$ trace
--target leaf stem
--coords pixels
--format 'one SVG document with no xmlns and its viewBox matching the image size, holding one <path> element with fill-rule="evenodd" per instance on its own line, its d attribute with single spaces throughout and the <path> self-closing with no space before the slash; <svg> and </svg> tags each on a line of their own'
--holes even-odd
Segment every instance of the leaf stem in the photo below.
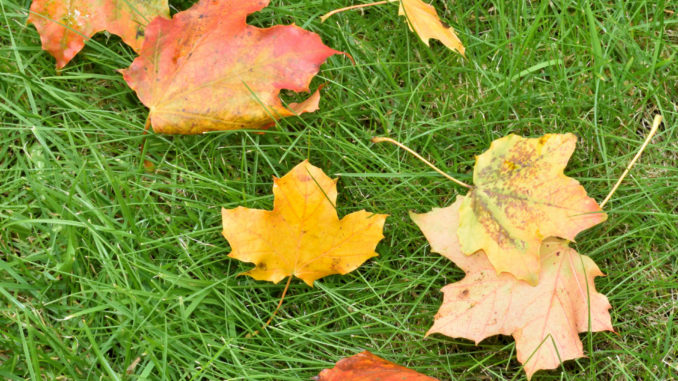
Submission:
<svg viewBox="0 0 678 381">
<path fill-rule="evenodd" d="M 662 116 L 657 114 L 654 118 L 652 127 L 647 137 L 636 154 L 627 166 L 625 170 L 611 190 L 606 197 L 600 204 L 601 210 L 611 198 L 618 188 L 623 180 L 629 172 L 641 155 L 650 141 L 657 131 L 659 126 L 662 121 Z"/>
<path fill-rule="evenodd" d="M 251 337 L 255 336 L 261 331 L 265 330 L 279 311 L 288 290 L 292 280 L 293 276 L 289 276 L 279 302 L 275 310 L 271 316 L 268 320 L 260 329 L 255 331 L 251 334 L 249 334 L 245 337 Z"/>
<path fill-rule="evenodd" d="M 149 129 L 151 125 L 151 123 L 150 114 L 147 118 L 146 122 L 145 123 L 143 135 L 147 134 Z"/>
<path fill-rule="evenodd" d="M 386 137 L 374 137 L 370 140 L 374 143 L 388 142 L 393 144 L 405 150 L 426 164 L 440 174 L 449 180 L 461 186 L 465 187 L 469 189 L 473 189 L 473 186 L 472 186 L 454 178 L 444 172 L 438 168 L 419 154 L 413 150 L 399 142 L 393 139 Z"/>
<path fill-rule="evenodd" d="M 321 22 L 323 22 L 328 18 L 335 14 L 343 12 L 349 10 L 362 8 L 384 4 L 395 1 L 393 0 L 384 0 L 366 4 L 362 4 L 350 6 L 338 9 L 336 9 L 325 14 L 320 18 Z"/>
<path fill-rule="evenodd" d="M 149 115 L 146 120 L 144 130 L 142 135 L 143 137 L 142 143 L 141 143 L 139 148 L 140 156 L 140 163 L 139 167 L 140 169 L 142 165 L 144 165 L 146 160 L 144 159 L 146 151 L 146 142 L 148 137 L 146 136 L 148 132 L 151 125 L 150 115 Z"/>
</svg>

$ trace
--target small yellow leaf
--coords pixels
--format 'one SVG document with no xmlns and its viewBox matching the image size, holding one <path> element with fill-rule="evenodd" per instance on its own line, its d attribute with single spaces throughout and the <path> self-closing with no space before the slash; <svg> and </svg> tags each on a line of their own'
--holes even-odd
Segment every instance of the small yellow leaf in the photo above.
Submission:
<svg viewBox="0 0 678 381">
<path fill-rule="evenodd" d="M 404 16 L 407 18 L 410 29 L 416 32 L 424 43 L 429 47 L 429 39 L 433 38 L 439 40 L 450 49 L 458 52 L 465 57 L 465 48 L 452 27 L 444 26 L 440 19 L 434 7 L 425 3 L 421 0 L 400 0 L 399 15 Z"/>
<path fill-rule="evenodd" d="M 229 256 L 242 261 L 255 263 L 256 267 L 244 273 L 258 280 L 264 280 L 276 283 L 289 276 L 296 276 L 312 287 L 315 280 L 331 274 L 345 274 L 354 270 L 366 260 L 377 255 L 374 248 L 383 237 L 383 226 L 387 215 L 371 213 L 363 210 L 349 214 L 340 220 L 335 207 L 337 195 L 336 180 L 330 179 L 321 169 L 311 165 L 308 161 L 303 161 L 280 179 L 273 178 L 274 207 L 272 211 L 243 208 L 222 209 L 223 234 L 233 248 Z"/>
</svg>

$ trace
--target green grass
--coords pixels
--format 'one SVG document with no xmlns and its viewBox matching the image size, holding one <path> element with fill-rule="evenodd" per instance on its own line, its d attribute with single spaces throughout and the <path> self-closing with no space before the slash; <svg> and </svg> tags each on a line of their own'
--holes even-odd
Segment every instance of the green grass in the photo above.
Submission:
<svg viewBox="0 0 678 381">
<path fill-rule="evenodd" d="M 598 201 L 604 198 L 643 140 L 654 115 L 660 113 L 666 120 L 635 168 L 606 207 L 610 220 L 579 235 L 576 248 L 596 261 L 608 277 L 596 279 L 596 287 L 610 298 L 615 332 L 581 334 L 588 357 L 565 363 L 560 370 L 537 372 L 535 380 L 615 379 L 669 380 L 678 377 L 676 299 L 678 284 L 678 60 L 678 8 L 662 1 L 433 1 L 444 20 L 456 28 L 467 47 L 467 60 L 434 41 L 429 49 L 406 27 L 394 4 L 336 15 L 321 25 L 318 15 L 347 4 L 338 0 L 280 1 L 249 19 L 255 26 L 294 22 L 320 34 L 327 45 L 351 53 L 357 65 L 338 55 L 329 59 L 312 85 L 327 84 L 319 112 L 285 120 L 268 133 L 230 132 L 193 136 L 142 135 L 147 111 L 115 70 L 129 66 L 135 55 L 115 37 L 98 34 L 60 74 L 54 71 L 54 60 L 42 50 L 36 30 L 25 22 L 29 1 L 1 0 L 0 26 L 0 379 L 90 380 L 306 380 L 341 358 L 365 349 L 442 380 L 524 379 L 511 337 L 495 336 L 478 344 L 437 335 L 424 339 L 442 299 L 441 286 L 462 279 L 463 272 L 435 253 L 406 213 L 448 205 L 463 191 L 393 145 L 371 145 L 370 136 L 387 135 L 407 144 L 459 179 L 470 183 L 475 156 L 485 151 L 493 140 L 510 133 L 530 136 L 573 131 L 580 142 L 567 170 Z M 362 209 L 389 214 L 378 256 L 348 275 L 323 278 L 312 289 L 295 279 L 279 315 L 267 331 L 247 339 L 273 312 L 283 287 L 236 275 L 252 266 L 227 258 L 230 248 L 220 233 L 220 207 L 272 208 L 271 176 L 281 176 L 304 158 L 340 179 L 338 207 L 340 216 Z M 144 172 L 139 146 L 146 141 L 145 157 L 157 166 L 153 173 Z M 193 1 L 171 1 L 174 11 L 186 9 Z M 138 365 L 127 376 L 126 369 L 138 358 Z"/>
</svg>

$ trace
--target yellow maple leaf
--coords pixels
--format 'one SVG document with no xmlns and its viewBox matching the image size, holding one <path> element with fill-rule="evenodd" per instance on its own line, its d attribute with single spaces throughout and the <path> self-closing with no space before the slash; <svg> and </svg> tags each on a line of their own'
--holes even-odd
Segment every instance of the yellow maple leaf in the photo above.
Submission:
<svg viewBox="0 0 678 381">
<path fill-rule="evenodd" d="M 312 287 L 315 280 L 331 274 L 345 274 L 354 270 L 369 258 L 376 256 L 375 247 L 383 237 L 383 226 L 387 215 L 371 213 L 363 210 L 349 214 L 340 220 L 335 209 L 337 194 L 336 179 L 331 179 L 320 169 L 305 160 L 280 179 L 274 178 L 274 207 L 272 211 L 246 208 L 222 209 L 223 234 L 233 248 L 228 257 L 254 263 L 256 267 L 244 273 L 258 280 L 264 280 L 276 283 L 289 276 L 298 277 Z"/>
</svg>

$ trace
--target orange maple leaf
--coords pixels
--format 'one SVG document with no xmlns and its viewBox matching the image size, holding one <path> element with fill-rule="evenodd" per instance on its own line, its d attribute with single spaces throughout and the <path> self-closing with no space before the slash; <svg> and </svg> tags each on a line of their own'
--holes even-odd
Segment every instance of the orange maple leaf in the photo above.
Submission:
<svg viewBox="0 0 678 381">
<path fill-rule="evenodd" d="M 34 0 L 31 4 L 28 22 L 34 24 L 40 35 L 43 49 L 47 51 L 56 58 L 56 68 L 62 68 L 83 48 L 85 41 L 95 34 L 104 30 L 119 36 L 136 51 L 140 50 L 144 37 L 144 27 L 153 19 L 158 16 L 169 17 L 169 9 L 167 0 L 104 0 L 100 1 L 78 0 Z"/>
<path fill-rule="evenodd" d="M 462 251 L 469 256 L 482 249 L 498 273 L 508 272 L 533 284 L 537 283 L 540 266 L 539 251 L 543 240 L 551 236 L 563 238 L 572 241 L 579 232 L 606 220 L 606 215 L 592 198 L 588 197 L 586 191 L 577 180 L 565 176 L 563 172 L 576 144 L 576 137 L 572 134 L 548 134 L 538 138 L 525 138 L 512 134 L 493 141 L 489 150 L 477 157 L 474 172 L 474 185 L 461 204 L 458 235 Z"/>
<path fill-rule="evenodd" d="M 270 0 L 202 0 L 187 10 L 176 14 L 171 20 L 157 19 L 148 26 L 144 45 L 138 58 L 123 72 L 124 78 L 146 106 L 150 108 L 150 122 L 156 132 L 172 134 L 196 134 L 208 131 L 267 128 L 280 118 L 317 110 L 320 97 L 318 90 L 303 102 L 284 107 L 279 98 L 280 89 L 308 92 L 310 81 L 318 71 L 320 66 L 329 56 L 341 53 L 324 45 L 318 35 L 294 25 L 285 26 L 279 25 L 264 29 L 246 25 L 247 15 L 266 7 Z"/>
<path fill-rule="evenodd" d="M 318 381 L 425 381 L 439 381 L 436 379 L 425 375 L 383 359 L 367 351 L 362 352 L 347 358 L 342 359 L 337 362 L 335 367 L 331 369 L 325 369 L 317 376 L 313 378 Z"/>
<path fill-rule="evenodd" d="M 462 254 L 456 231 L 459 225 L 460 208 L 466 197 L 458 197 L 457 202 L 446 208 L 434 208 L 431 212 L 424 214 L 411 213 L 411 217 L 423 232 L 431 246 L 431 250 L 445 256 L 466 272 L 465 279 L 443 287 L 444 300 L 427 335 L 436 333 L 473 340 L 477 344 L 485 338 L 496 334 L 511 335 L 516 339 L 517 356 L 529 378 L 539 369 L 554 369 L 563 361 L 584 356 L 582 344 L 578 336 L 579 332 L 613 330 L 609 313 L 610 305 L 606 297 L 595 290 L 594 278 L 603 274 L 592 260 L 568 247 L 567 242 L 553 237 L 545 239 L 541 245 L 539 282 L 537 286 L 533 286 L 506 273 L 498 275 L 484 253 L 480 251 L 470 256 Z"/>
<path fill-rule="evenodd" d="M 358 211 L 339 219 L 335 207 L 337 195 L 336 180 L 330 179 L 324 172 L 307 161 L 303 161 L 280 179 L 274 178 L 274 207 L 272 211 L 238 207 L 234 209 L 222 209 L 223 234 L 233 248 L 228 257 L 254 263 L 256 267 L 244 273 L 258 280 L 264 280 L 276 283 L 289 276 L 298 277 L 312 287 L 315 280 L 331 274 L 345 274 L 354 270 L 366 260 L 377 255 L 374 248 L 383 237 L 383 226 L 387 215 Z"/>
</svg>

